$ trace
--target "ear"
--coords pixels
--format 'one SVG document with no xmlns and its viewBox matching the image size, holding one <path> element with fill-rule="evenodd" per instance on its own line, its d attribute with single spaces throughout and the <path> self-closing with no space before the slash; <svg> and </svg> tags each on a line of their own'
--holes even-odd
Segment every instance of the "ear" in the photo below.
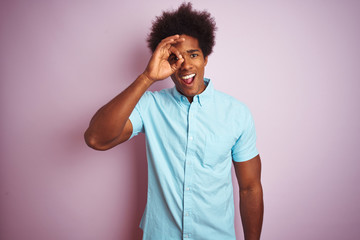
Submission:
<svg viewBox="0 0 360 240">
<path fill-rule="evenodd" d="M 204 59 L 204 66 L 206 66 L 208 61 L 208 57 L 207 55 Z"/>
</svg>

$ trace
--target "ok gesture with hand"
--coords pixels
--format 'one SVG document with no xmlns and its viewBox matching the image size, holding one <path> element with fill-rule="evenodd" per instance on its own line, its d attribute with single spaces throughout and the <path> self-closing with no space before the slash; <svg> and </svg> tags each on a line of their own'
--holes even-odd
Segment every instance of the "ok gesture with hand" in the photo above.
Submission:
<svg viewBox="0 0 360 240">
<path fill-rule="evenodd" d="M 144 73 L 149 79 L 154 82 L 157 81 L 162 80 L 168 77 L 174 73 L 180 67 L 184 60 L 179 51 L 173 46 L 178 43 L 186 40 L 178 35 L 173 35 L 175 36 L 170 36 L 164 39 L 159 43 L 152 56 L 150 60 Z M 169 58 L 172 54 L 176 56 L 176 61 L 168 62 Z"/>
</svg>

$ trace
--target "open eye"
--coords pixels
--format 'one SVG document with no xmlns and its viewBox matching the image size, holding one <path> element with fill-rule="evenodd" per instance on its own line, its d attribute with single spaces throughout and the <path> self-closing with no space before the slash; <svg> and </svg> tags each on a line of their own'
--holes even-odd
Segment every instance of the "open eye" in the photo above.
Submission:
<svg viewBox="0 0 360 240">
<path fill-rule="evenodd" d="M 174 61 L 178 61 L 179 60 L 177 56 L 175 54 L 171 54 L 168 60 L 169 61 L 173 62 Z"/>
<path fill-rule="evenodd" d="M 192 58 L 194 58 L 198 56 L 198 54 L 194 53 L 189 56 Z"/>
</svg>

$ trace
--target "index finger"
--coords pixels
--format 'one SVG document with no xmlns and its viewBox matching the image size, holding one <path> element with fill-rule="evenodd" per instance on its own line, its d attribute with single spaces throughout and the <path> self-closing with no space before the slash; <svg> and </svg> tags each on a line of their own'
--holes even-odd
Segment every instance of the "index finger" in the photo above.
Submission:
<svg viewBox="0 0 360 240">
<path fill-rule="evenodd" d="M 185 41 L 185 38 L 180 38 L 180 35 L 176 34 L 177 35 L 170 36 L 166 38 L 163 39 L 158 45 L 158 47 L 165 47 L 165 46 L 169 48 L 170 48 L 172 44 L 173 45 L 177 43 Z"/>
<path fill-rule="evenodd" d="M 182 56 L 180 52 L 176 47 L 172 46 L 169 48 L 169 53 L 170 51 L 172 55 L 173 53 L 178 59 L 182 59 Z"/>
</svg>

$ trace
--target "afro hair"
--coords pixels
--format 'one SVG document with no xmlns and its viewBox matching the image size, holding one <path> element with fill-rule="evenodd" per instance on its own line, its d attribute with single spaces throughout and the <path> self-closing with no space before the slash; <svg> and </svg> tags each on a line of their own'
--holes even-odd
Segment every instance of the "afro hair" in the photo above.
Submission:
<svg viewBox="0 0 360 240">
<path fill-rule="evenodd" d="M 192 9 L 192 3 L 182 3 L 178 9 L 174 11 L 170 12 L 163 12 L 161 16 L 156 17 L 155 22 L 154 20 L 152 26 L 151 31 L 147 39 L 148 45 L 152 52 L 154 52 L 158 44 L 166 37 L 178 34 L 180 35 L 183 34 L 193 37 L 197 39 L 200 47 L 205 57 L 206 57 L 212 53 L 213 47 L 215 44 L 215 38 L 216 24 L 214 19 L 209 12 L 205 11 L 200 12 Z"/>
</svg>

